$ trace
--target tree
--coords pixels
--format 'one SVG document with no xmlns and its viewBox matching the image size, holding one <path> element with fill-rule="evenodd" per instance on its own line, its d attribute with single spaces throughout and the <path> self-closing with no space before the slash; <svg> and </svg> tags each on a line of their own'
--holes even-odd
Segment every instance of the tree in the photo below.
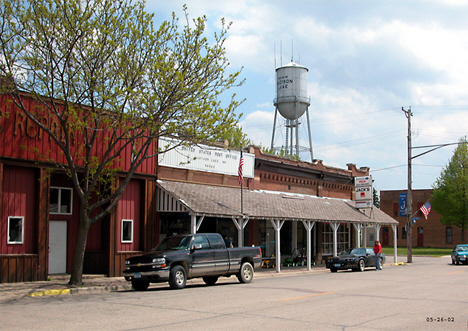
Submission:
<svg viewBox="0 0 468 331">
<path fill-rule="evenodd" d="M 379 197 L 377 193 L 377 191 L 374 187 L 373 192 L 373 204 L 375 207 L 380 209 L 380 201 Z"/>
<path fill-rule="evenodd" d="M 465 242 L 465 231 L 468 225 L 468 152 L 467 139 L 466 136 L 460 140 L 458 146 L 454 151 L 454 153 L 448 165 L 442 171 L 440 176 L 433 185 L 433 189 L 430 200 L 433 209 L 438 213 L 442 215 L 441 223 L 448 226 L 454 226 L 459 227 L 462 231 L 462 242 Z"/>
<path fill-rule="evenodd" d="M 239 148 L 245 147 L 251 145 L 252 145 L 252 143 L 250 139 L 248 139 L 247 134 L 244 133 L 241 127 L 236 125 L 227 130 L 226 131 L 223 135 L 222 139 L 227 139 L 230 147 Z"/>
<path fill-rule="evenodd" d="M 146 160 L 167 150 L 155 147 L 159 136 L 175 136 L 181 144 L 215 141 L 220 139 L 225 131 L 235 125 L 239 119 L 234 112 L 239 104 L 234 94 L 225 107 L 220 100 L 221 93 L 239 84 L 239 71 L 227 74 L 229 64 L 225 55 L 224 40 L 230 25 L 221 20 L 221 29 L 210 42 L 205 36 L 206 17 L 190 20 L 185 6 L 185 22 L 182 27 L 174 13 L 171 22 L 163 22 L 157 30 L 152 25 L 153 16 L 145 12 L 145 3 L 141 0 L 0 0 L 0 41 L 1 45 L 0 68 L 3 81 L 1 93 L 9 93 L 16 106 L 56 144 L 67 161 L 59 165 L 68 175 L 79 198 L 80 224 L 70 280 L 71 285 L 81 285 L 85 247 L 90 226 L 105 218 L 116 205 L 123 191 L 139 166 Z M 46 110 L 57 124 L 58 129 L 53 130 L 41 121 L 41 115 L 29 109 L 23 102 L 23 91 L 32 95 L 36 103 Z M 121 172 L 113 166 L 129 148 L 132 152 L 129 168 Z M 49 162 L 58 162 L 44 155 Z M 124 177 L 116 181 L 116 174 Z"/>
</svg>

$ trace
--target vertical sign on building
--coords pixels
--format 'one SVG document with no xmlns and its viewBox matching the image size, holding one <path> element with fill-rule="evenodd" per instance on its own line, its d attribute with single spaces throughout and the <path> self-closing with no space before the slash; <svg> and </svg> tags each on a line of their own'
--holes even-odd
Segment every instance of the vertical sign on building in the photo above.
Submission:
<svg viewBox="0 0 468 331">
<path fill-rule="evenodd" d="M 399 217 L 406 216 L 406 209 L 407 193 L 405 192 L 399 194 Z"/>
<path fill-rule="evenodd" d="M 364 177 L 355 177 L 355 198 L 356 208 L 373 208 L 373 195 L 372 176 L 366 176 Z"/>
</svg>

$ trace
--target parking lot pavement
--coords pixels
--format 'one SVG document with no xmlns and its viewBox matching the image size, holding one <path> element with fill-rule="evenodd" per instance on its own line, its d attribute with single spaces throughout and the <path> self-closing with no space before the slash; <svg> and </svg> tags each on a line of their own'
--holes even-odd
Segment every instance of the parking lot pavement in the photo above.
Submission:
<svg viewBox="0 0 468 331">
<path fill-rule="evenodd" d="M 127 281 L 122 277 L 107 277 L 103 275 L 83 275 L 83 285 L 78 287 L 68 285 L 70 275 L 58 275 L 51 276 L 49 281 L 26 282 L 10 283 L 0 283 L 0 303 L 7 303 L 25 297 L 32 297 L 50 295 L 90 294 L 95 294 L 100 292 L 115 291 L 132 290 L 131 283 Z M 324 264 L 314 265 L 309 271 L 306 267 L 299 266 L 291 267 L 281 266 L 279 274 L 275 268 L 261 268 L 256 270 L 254 280 L 263 278 L 278 277 L 297 275 L 305 275 L 328 272 Z M 199 284 L 203 284 L 202 278 L 196 278 L 187 281 L 187 285 Z M 220 281 L 232 281 L 234 275 L 229 278 L 220 278 Z M 166 282 L 150 286 L 168 286 Z M 385 266 L 395 266 L 395 263 L 386 263 Z M 397 263 L 400 265 L 405 263 Z"/>
</svg>

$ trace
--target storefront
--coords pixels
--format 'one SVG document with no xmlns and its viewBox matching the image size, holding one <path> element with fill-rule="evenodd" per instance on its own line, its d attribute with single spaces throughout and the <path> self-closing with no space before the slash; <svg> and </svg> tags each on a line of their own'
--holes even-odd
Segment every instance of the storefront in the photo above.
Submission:
<svg viewBox="0 0 468 331">
<path fill-rule="evenodd" d="M 355 201 L 331 198 L 323 198 L 307 195 L 282 192 L 244 189 L 241 196 L 240 188 L 227 187 L 181 182 L 157 180 L 159 201 L 173 201 L 169 204 L 158 205 L 158 212 L 168 214 L 176 214 L 181 213 L 190 216 L 180 220 L 192 233 L 200 232 L 200 229 L 216 231 L 221 218 L 226 225 L 231 221 L 237 230 L 237 245 L 253 245 L 262 247 L 264 258 L 275 258 L 278 272 L 282 263 L 281 256 L 304 242 L 300 237 L 304 238 L 309 268 L 317 252 L 336 255 L 338 251 L 350 247 L 352 243 L 356 246 L 367 245 L 361 232 L 367 225 L 372 224 L 379 228 L 383 225 L 396 226 L 397 222 L 384 213 L 377 209 L 365 212 L 355 208 Z M 320 224 L 322 232 L 318 235 L 311 230 Z M 288 226 L 290 231 L 281 231 Z M 353 242 L 352 230 L 356 236 Z M 302 231 L 298 231 L 300 225 L 302 225 Z M 244 214 L 241 214 L 241 203 Z"/>
</svg>

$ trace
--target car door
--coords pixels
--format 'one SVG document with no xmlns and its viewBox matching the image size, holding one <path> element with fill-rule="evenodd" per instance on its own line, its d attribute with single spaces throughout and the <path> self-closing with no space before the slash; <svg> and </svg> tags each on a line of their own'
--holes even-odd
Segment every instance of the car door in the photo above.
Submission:
<svg viewBox="0 0 468 331">
<path fill-rule="evenodd" d="M 206 236 L 207 235 L 195 235 L 192 244 L 192 248 L 195 248 L 195 245 L 201 245 L 201 248 L 193 249 L 191 251 L 191 258 L 192 264 L 191 269 L 190 276 L 197 276 L 210 275 L 214 274 L 215 270 L 214 253 Z"/>
<path fill-rule="evenodd" d="M 366 266 L 376 266 L 375 261 L 375 254 L 372 248 L 366 248 L 366 256 L 367 260 L 366 262 Z"/>
<path fill-rule="evenodd" d="M 229 253 L 226 247 L 225 243 L 223 239 L 220 235 L 210 234 L 209 233 L 208 237 L 212 248 L 214 253 L 215 271 L 218 274 L 222 274 L 228 271 L 230 266 Z"/>
</svg>

